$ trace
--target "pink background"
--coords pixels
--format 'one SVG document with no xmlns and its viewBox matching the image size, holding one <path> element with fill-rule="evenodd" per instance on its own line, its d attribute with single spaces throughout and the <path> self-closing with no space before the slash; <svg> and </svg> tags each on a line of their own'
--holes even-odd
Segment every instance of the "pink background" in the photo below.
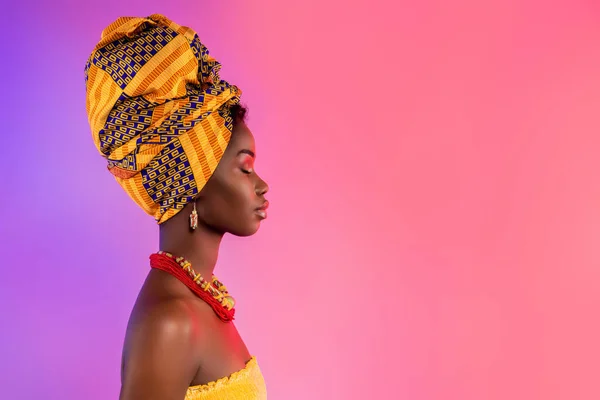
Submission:
<svg viewBox="0 0 600 400">
<path fill-rule="evenodd" d="M 216 272 L 238 300 L 237 325 L 264 372 L 271 399 L 599 399 L 599 374 L 600 158 L 600 8 L 592 1 L 279 1 L 22 1 L 3 4 L 2 186 L 0 309 L 0 397 L 8 399 L 117 399 L 121 348 L 129 312 L 148 269 L 148 255 L 157 250 L 158 228 L 111 178 L 93 145 L 85 111 L 83 67 L 103 28 L 119 16 L 145 16 L 156 12 L 195 29 L 216 58 L 223 63 L 222 77 L 242 87 L 258 149 L 257 169 L 270 184 L 270 214 L 257 234 L 249 238 L 225 237 Z"/>
</svg>

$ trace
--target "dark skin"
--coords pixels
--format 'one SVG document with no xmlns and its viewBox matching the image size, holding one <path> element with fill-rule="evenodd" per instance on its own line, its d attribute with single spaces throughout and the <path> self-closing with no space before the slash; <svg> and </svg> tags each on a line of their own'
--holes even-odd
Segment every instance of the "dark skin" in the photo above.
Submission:
<svg viewBox="0 0 600 400">
<path fill-rule="evenodd" d="M 163 271 L 151 268 L 136 301 L 128 324 L 123 351 L 120 400 L 183 400 L 189 386 L 201 385 L 229 375 L 244 368 L 251 357 L 233 322 L 223 322 L 216 315 L 212 308 L 175 277 Z M 185 258 L 190 261 L 194 270 L 207 279 L 212 276 L 217 260 L 219 247 L 223 236 L 226 232 L 239 236 L 250 236 L 258 230 L 262 218 L 255 210 L 264 203 L 268 185 L 255 173 L 254 164 L 255 142 L 251 132 L 242 120 L 237 120 L 230 142 L 217 168 L 196 199 L 198 218 L 198 229 L 189 229 L 189 216 L 193 209 L 193 203 L 186 204 L 185 208 L 160 226 L 160 249 Z"/>
</svg>

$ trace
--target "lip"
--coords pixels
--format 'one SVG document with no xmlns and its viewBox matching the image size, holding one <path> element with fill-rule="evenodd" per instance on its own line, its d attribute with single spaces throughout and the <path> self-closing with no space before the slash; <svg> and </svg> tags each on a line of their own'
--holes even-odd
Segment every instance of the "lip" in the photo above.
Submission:
<svg viewBox="0 0 600 400">
<path fill-rule="evenodd" d="M 266 210 L 260 209 L 255 210 L 255 212 L 257 215 L 263 219 L 265 219 L 267 218 L 267 214 Z"/>
<path fill-rule="evenodd" d="M 261 206 L 256 209 L 257 210 L 267 211 L 265 210 L 267 209 L 269 205 L 269 201 L 265 201 Z"/>
<path fill-rule="evenodd" d="M 265 201 L 262 205 L 255 210 L 255 213 L 263 219 L 266 219 L 267 217 L 267 213 L 266 211 L 269 205 L 269 201 Z"/>
</svg>

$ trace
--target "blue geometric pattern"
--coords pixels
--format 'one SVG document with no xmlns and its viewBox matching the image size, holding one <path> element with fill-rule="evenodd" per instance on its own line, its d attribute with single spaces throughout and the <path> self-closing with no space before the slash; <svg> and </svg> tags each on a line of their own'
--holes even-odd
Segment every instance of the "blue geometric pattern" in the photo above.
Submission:
<svg viewBox="0 0 600 400">
<path fill-rule="evenodd" d="M 96 52 L 92 62 L 96 66 L 110 74 L 115 83 L 124 89 L 135 75 L 146 63 L 175 37 L 177 33 L 171 29 L 165 27 L 157 26 L 155 27 L 150 27 L 134 38 L 130 38 L 126 36 L 122 38 L 110 43 Z M 148 23 L 144 23 L 141 27 L 147 27 Z"/>
<path fill-rule="evenodd" d="M 141 173 L 143 185 L 151 199 L 159 204 L 162 211 L 175 207 L 181 207 L 190 201 L 190 197 L 195 197 L 198 193 L 192 170 L 188 158 L 178 138 L 166 145 L 162 150 Z"/>
</svg>

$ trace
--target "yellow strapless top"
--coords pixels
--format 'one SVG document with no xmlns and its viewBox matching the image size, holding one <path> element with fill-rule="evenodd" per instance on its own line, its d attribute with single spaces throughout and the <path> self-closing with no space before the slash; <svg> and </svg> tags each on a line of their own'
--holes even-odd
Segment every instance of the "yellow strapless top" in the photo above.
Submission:
<svg viewBox="0 0 600 400">
<path fill-rule="evenodd" d="M 267 395 L 265 382 L 256 359 L 253 355 L 250 360 L 242 370 L 235 372 L 231 375 L 206 384 L 189 387 L 184 400 L 213 400 L 217 399 L 240 400 L 267 400 Z"/>
</svg>

